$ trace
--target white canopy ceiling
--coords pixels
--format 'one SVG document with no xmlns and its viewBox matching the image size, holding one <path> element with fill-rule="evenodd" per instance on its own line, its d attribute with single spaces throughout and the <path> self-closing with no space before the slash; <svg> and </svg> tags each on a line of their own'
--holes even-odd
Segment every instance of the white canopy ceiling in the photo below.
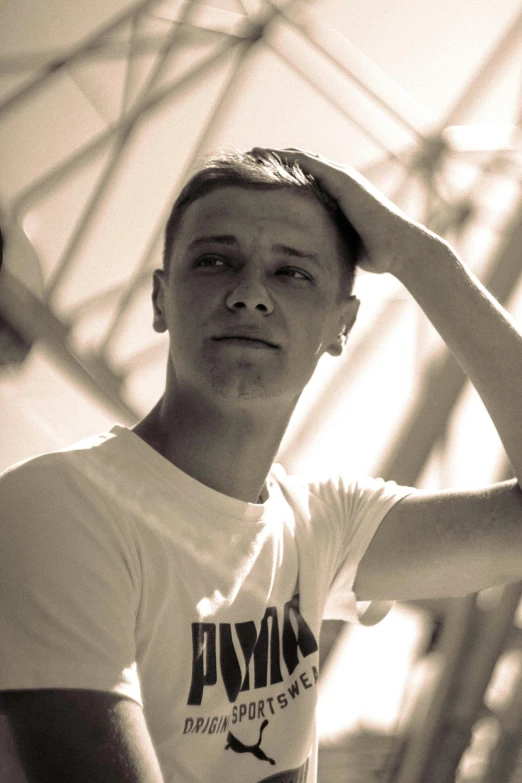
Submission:
<svg viewBox="0 0 522 783">
<path fill-rule="evenodd" d="M 2 308 L 5 317 L 34 346 L 23 364 L 4 368 L 0 380 L 0 424 L 5 437 L 0 467 L 39 451 L 60 447 L 117 419 L 128 423 L 146 411 L 162 392 L 166 344 L 150 328 L 150 272 L 159 261 L 161 229 L 168 206 L 195 159 L 221 147 L 300 146 L 357 166 L 413 213 L 439 230 L 447 229 L 478 273 L 487 271 L 518 195 L 520 140 L 514 127 L 520 118 L 520 0 L 489 2 L 390 3 L 385 0 L 292 0 L 215 0 L 211 2 L 92 0 L 73 5 L 62 0 L 4 0 L 0 10 L 0 200 L 7 243 Z M 409 415 L 426 370 L 440 346 L 414 305 L 392 280 L 361 277 L 357 288 L 364 304 L 360 321 L 343 361 L 324 360 L 310 389 L 305 393 L 280 455 L 292 468 L 305 472 L 335 467 L 341 456 L 348 469 L 373 472 L 386 469 L 385 455 L 394 448 L 401 420 Z M 487 422 L 474 402 L 473 425 L 493 456 L 486 472 L 496 470 L 500 451 Z M 429 436 L 426 456 L 416 455 L 419 472 L 441 433 Z M 453 480 L 469 480 L 466 471 L 452 470 Z M 453 405 L 441 412 L 442 431 Z"/>
<path fill-rule="evenodd" d="M 521 263 L 522 229 L 520 186 L 522 172 L 521 97 L 522 6 L 519 0 L 439 0 L 435 3 L 412 0 L 292 0 L 140 0 L 82 0 L 81 4 L 60 0 L 2 0 L 0 10 L 0 212 L 6 243 L 4 271 L 0 280 L 0 469 L 36 453 L 62 447 L 119 421 L 128 424 L 147 411 L 162 392 L 166 345 L 151 329 L 150 276 L 160 257 L 161 229 L 169 205 L 194 161 L 218 147 L 299 146 L 357 166 L 409 212 L 446 236 L 517 317 L 522 317 Z M 304 474 L 335 470 L 379 474 L 408 483 L 451 486 L 484 484 L 507 470 L 497 435 L 477 398 L 414 303 L 393 279 L 361 275 L 356 285 L 363 309 L 343 359 L 324 358 L 301 400 L 279 456 L 289 468 Z M 397 670 L 387 680 L 397 683 Z"/>
</svg>

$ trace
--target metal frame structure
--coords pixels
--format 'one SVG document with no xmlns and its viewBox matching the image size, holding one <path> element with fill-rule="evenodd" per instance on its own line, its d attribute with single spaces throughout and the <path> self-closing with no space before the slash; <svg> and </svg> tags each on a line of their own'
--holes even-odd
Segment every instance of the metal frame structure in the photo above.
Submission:
<svg viewBox="0 0 522 783">
<path fill-rule="evenodd" d="M 27 343 L 45 339 L 63 367 L 129 423 L 140 414 L 124 396 L 129 375 L 164 357 L 164 342 L 141 346 L 124 363 L 114 364 L 111 350 L 135 301 L 144 296 L 144 285 L 160 246 L 162 229 L 170 202 L 165 202 L 145 248 L 126 282 L 98 291 L 66 311 L 59 303 L 62 286 L 75 267 L 84 240 L 143 121 L 160 108 L 175 105 L 178 99 L 220 67 L 228 70 L 213 103 L 202 112 L 197 136 L 172 189 L 173 196 L 196 158 L 210 149 L 221 122 L 230 111 L 246 67 L 256 50 L 265 46 L 346 118 L 347 126 L 358 129 L 373 143 L 377 159 L 363 171 L 417 218 L 458 245 L 465 244 L 484 218 L 486 196 L 493 180 L 504 191 L 495 229 L 496 239 L 482 264 L 486 284 L 506 306 L 522 280 L 519 249 L 522 245 L 522 102 L 514 110 L 513 124 L 508 130 L 490 128 L 485 145 L 483 128 L 473 125 L 474 111 L 502 73 L 520 63 L 522 14 L 518 17 L 444 121 L 439 123 L 349 42 L 321 23 L 320 10 L 304 0 L 238 0 L 225 11 L 217 3 L 140 0 L 69 51 L 35 53 L 0 60 L 0 73 L 28 74 L 25 83 L 0 100 L 0 124 L 64 72 L 77 79 L 84 64 L 124 61 L 126 72 L 118 115 L 105 118 L 105 128 L 27 186 L 3 206 L 8 253 L 0 287 L 0 314 Z M 438 690 L 420 730 L 409 732 L 395 762 L 396 783 L 451 783 L 470 739 L 474 723 L 484 712 L 483 698 L 496 661 L 512 637 L 513 616 L 520 598 L 520 586 L 508 587 L 496 610 L 486 615 L 472 598 L 450 603 L 446 609 Z M 467 381 L 450 354 L 441 349 L 419 358 L 417 397 L 407 409 L 389 452 L 378 468 L 379 474 L 409 485 L 417 480 L 440 441 Z M 9 241 L 24 225 L 25 216 L 66 181 L 90 165 L 103 151 L 106 160 L 61 253 L 37 292 L 20 275 L 16 241 L 9 257 Z M 480 781 L 510 781 L 516 769 L 517 746 L 516 733 L 522 724 L 522 676 L 511 702 L 500 717 L 501 732 Z M 313 420 L 306 417 L 285 450 L 288 458 L 304 447 L 321 422 L 320 410 L 328 410 L 340 392 L 335 376 L 318 401 Z M 353 379 L 377 344 L 379 331 L 397 315 L 392 302 L 385 304 L 365 338 L 364 351 L 355 346 L 350 356 L 350 372 Z M 87 315 L 97 314 L 104 325 L 96 346 L 84 350 L 73 338 L 78 324 Z M 199 45 L 204 37 L 207 53 L 189 68 L 183 67 L 178 53 Z M 163 32 L 150 33 L 150 19 L 163 19 Z M 324 73 L 332 73 L 347 92 L 334 88 Z M 325 66 L 323 75 L 310 66 L 312 56 Z M 144 72 L 141 56 L 148 55 L 153 64 Z M 300 45 L 285 46 L 285 35 L 291 35 Z M 347 94 L 360 96 L 360 103 L 347 100 Z M 107 302 L 115 303 L 107 317 L 104 309 Z M 104 111 L 89 92 L 99 114 Z"/>
</svg>

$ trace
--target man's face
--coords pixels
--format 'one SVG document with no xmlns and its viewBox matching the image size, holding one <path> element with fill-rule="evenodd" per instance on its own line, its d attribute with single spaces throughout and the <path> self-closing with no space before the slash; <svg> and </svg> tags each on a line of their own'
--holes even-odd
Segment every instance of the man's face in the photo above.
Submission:
<svg viewBox="0 0 522 783">
<path fill-rule="evenodd" d="M 264 191 L 229 186 L 213 191 L 190 204 L 182 216 L 172 252 L 169 272 L 156 271 L 154 284 L 155 330 L 169 330 L 173 381 L 180 390 L 197 392 L 208 391 L 226 398 L 263 398 L 284 397 L 295 400 L 310 378 L 320 356 L 326 351 L 338 353 L 338 337 L 345 325 L 351 326 L 357 307 L 357 300 L 339 296 L 343 279 L 335 229 L 324 207 L 309 197 L 290 191 Z"/>
</svg>

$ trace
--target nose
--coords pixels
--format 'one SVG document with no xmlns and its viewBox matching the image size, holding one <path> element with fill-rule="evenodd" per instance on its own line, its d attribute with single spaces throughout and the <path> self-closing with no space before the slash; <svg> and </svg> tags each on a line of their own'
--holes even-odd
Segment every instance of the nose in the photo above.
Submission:
<svg viewBox="0 0 522 783">
<path fill-rule="evenodd" d="M 244 309 L 252 311 L 256 311 L 265 314 L 269 314 L 274 310 L 274 306 L 271 296 L 262 279 L 260 272 L 256 270 L 242 270 L 242 274 L 229 294 L 226 301 L 227 307 L 231 310 L 239 310 Z"/>
</svg>

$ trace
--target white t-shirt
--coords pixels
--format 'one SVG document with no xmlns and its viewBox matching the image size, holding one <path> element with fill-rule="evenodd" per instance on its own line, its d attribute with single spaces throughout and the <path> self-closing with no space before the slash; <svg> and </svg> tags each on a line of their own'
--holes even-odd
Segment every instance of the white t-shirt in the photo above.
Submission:
<svg viewBox="0 0 522 783">
<path fill-rule="evenodd" d="M 39 456 L 8 470 L 0 480 L 1 535 L 0 541 L 0 689 L 75 688 L 111 691 L 141 703 L 166 783 L 313 783 L 316 779 L 315 707 L 317 696 L 319 630 L 322 618 L 358 619 L 358 612 L 373 611 L 367 603 L 356 606 L 353 584 L 358 564 L 385 513 L 412 489 L 376 479 L 306 485 L 275 466 L 267 480 L 269 497 L 264 504 L 250 504 L 218 493 L 179 470 L 128 429 L 117 425 L 110 431 L 63 451 Z M 382 616 L 387 606 L 373 606 L 375 620 Z"/>
</svg>

